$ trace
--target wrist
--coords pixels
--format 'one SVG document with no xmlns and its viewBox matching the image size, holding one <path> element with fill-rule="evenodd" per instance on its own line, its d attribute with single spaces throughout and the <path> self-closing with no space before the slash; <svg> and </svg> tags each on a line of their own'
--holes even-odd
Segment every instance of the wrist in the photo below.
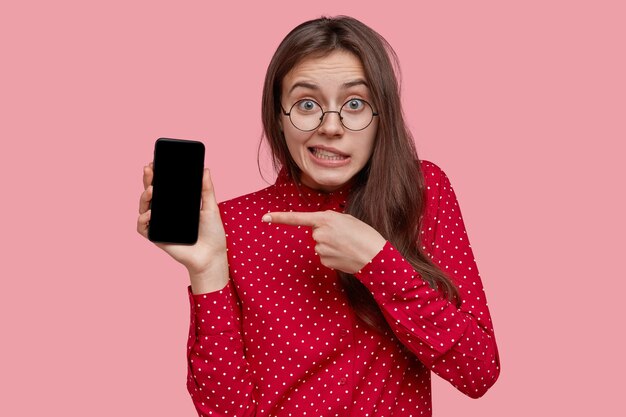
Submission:
<svg viewBox="0 0 626 417">
<path fill-rule="evenodd" d="M 188 269 L 191 287 L 193 294 L 200 294 L 218 291 L 224 288 L 228 283 L 229 278 L 227 262 L 225 260 L 220 262 L 214 262 L 205 269 L 199 270 Z"/>
<path fill-rule="evenodd" d="M 369 245 L 365 248 L 362 249 L 359 253 L 358 261 L 355 265 L 354 273 L 358 272 L 374 259 L 381 251 L 384 247 L 388 241 L 378 233 L 378 236 L 373 237 L 368 240 Z"/>
</svg>

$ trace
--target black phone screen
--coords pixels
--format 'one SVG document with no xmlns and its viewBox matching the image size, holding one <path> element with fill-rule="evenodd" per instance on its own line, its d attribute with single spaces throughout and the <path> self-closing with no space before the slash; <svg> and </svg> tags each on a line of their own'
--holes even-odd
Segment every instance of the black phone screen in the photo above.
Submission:
<svg viewBox="0 0 626 417">
<path fill-rule="evenodd" d="M 151 241 L 169 243 L 193 244 L 197 241 L 198 233 L 205 148 L 202 142 L 178 139 L 160 138 L 155 142 L 153 173 L 153 192 L 151 204 L 151 217 L 149 223 L 148 237 Z"/>
</svg>

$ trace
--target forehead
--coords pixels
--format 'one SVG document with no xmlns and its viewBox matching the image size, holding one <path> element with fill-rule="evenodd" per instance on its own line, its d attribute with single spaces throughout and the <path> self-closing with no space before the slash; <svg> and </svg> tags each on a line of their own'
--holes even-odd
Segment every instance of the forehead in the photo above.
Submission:
<svg viewBox="0 0 626 417">
<path fill-rule="evenodd" d="M 302 60 L 297 64 L 288 72 L 283 81 L 283 94 L 289 94 L 292 88 L 303 84 L 308 85 L 308 84 L 315 85 L 321 88 L 328 87 L 339 87 L 345 84 L 360 80 L 366 82 L 363 66 L 359 58 L 350 52 L 342 51 L 334 51 L 329 54 L 322 56 L 318 56 L 308 57 Z"/>
</svg>

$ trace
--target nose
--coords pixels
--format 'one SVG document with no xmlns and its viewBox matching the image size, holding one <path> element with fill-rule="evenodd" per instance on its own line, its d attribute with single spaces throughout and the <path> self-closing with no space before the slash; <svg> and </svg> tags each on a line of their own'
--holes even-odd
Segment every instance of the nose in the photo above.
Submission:
<svg viewBox="0 0 626 417">
<path fill-rule="evenodd" d="M 341 117 L 338 111 L 325 111 L 322 116 L 322 123 L 318 128 L 318 132 L 327 136 L 332 137 L 337 137 L 343 135 L 344 131 L 344 127 L 341 121 Z"/>
</svg>

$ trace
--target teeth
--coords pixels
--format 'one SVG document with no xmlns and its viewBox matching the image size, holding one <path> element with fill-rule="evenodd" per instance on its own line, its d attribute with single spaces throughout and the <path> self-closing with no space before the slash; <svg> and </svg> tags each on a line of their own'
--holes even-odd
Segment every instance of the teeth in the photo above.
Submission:
<svg viewBox="0 0 626 417">
<path fill-rule="evenodd" d="M 339 155 L 329 151 L 320 149 L 318 148 L 311 148 L 311 150 L 315 157 L 322 159 L 329 160 L 342 160 L 347 158 L 344 156 Z"/>
</svg>

